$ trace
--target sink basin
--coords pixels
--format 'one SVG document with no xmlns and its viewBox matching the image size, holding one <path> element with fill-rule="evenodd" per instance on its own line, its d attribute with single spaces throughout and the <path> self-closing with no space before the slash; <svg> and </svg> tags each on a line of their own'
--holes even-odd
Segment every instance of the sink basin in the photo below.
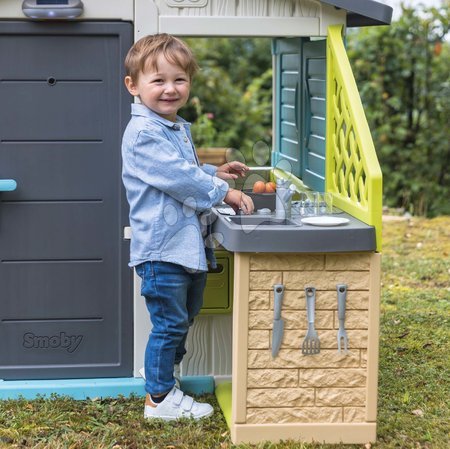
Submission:
<svg viewBox="0 0 450 449">
<path fill-rule="evenodd" d="M 234 224 L 241 226 L 301 226 L 301 224 L 289 219 L 279 219 L 274 217 L 260 216 L 249 216 L 241 215 L 239 216 L 230 216 L 226 218 L 229 221 Z"/>
</svg>

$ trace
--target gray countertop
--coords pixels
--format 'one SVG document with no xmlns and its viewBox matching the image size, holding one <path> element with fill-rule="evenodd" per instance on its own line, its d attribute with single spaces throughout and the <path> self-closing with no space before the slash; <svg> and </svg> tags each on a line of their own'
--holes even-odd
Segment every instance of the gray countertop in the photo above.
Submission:
<svg viewBox="0 0 450 449">
<path fill-rule="evenodd" d="M 350 221 L 346 224 L 328 227 L 315 226 L 302 223 L 301 216 L 293 214 L 288 225 L 266 225 L 262 224 L 245 225 L 245 216 L 242 220 L 236 219 L 242 223 L 233 223 L 228 218 L 226 208 L 212 208 L 214 222 L 212 230 L 217 242 L 226 249 L 233 252 L 298 252 L 313 253 L 371 251 L 376 251 L 375 228 L 364 223 L 350 215 L 343 212 L 332 216 L 346 218 Z M 267 220 L 274 219 L 273 215 L 267 216 Z"/>
</svg>

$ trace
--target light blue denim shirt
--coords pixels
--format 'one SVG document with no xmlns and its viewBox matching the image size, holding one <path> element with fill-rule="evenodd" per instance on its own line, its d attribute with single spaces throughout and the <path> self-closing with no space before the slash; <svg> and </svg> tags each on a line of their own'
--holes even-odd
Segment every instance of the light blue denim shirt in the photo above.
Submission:
<svg viewBox="0 0 450 449">
<path fill-rule="evenodd" d="M 228 190 L 228 183 L 215 176 L 217 167 L 207 164 L 200 166 L 192 140 L 189 123 L 178 116 L 176 123 L 165 119 L 141 104 L 132 104 L 132 117 L 124 133 L 122 144 L 122 154 L 123 162 L 122 177 L 130 207 L 131 245 L 129 266 L 135 266 L 146 261 L 163 261 L 178 264 L 193 270 L 207 271 L 207 266 L 204 243 L 199 215 L 222 201 Z"/>
</svg>

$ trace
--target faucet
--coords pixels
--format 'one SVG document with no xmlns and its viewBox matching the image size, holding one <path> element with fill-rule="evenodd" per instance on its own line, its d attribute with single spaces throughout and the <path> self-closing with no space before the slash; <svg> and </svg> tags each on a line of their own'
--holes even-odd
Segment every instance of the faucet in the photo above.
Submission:
<svg viewBox="0 0 450 449">
<path fill-rule="evenodd" d="M 283 218 L 281 219 L 291 218 L 291 201 L 295 188 L 293 184 L 292 186 L 289 180 L 278 178 L 276 180 L 276 207 L 275 212 L 276 218 Z"/>
</svg>

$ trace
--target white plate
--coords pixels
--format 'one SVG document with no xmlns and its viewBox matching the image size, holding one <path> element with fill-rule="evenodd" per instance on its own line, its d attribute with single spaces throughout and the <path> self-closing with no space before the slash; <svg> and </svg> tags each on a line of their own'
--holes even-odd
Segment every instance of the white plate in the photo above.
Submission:
<svg viewBox="0 0 450 449">
<path fill-rule="evenodd" d="M 303 223 L 315 226 L 321 226 L 328 227 L 342 225 L 349 223 L 349 219 L 340 217 L 328 216 L 318 216 L 316 217 L 309 217 L 301 219 L 302 223 Z"/>
</svg>

